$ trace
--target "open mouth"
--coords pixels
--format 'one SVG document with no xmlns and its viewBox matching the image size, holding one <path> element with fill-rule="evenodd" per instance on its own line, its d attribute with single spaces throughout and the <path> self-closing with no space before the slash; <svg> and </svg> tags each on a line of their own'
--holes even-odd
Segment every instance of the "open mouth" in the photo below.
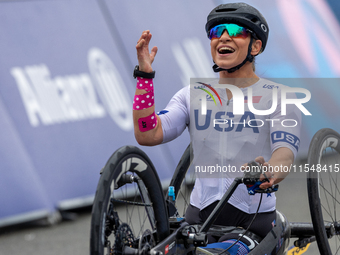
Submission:
<svg viewBox="0 0 340 255">
<path fill-rule="evenodd" d="M 220 47 L 218 50 L 219 53 L 222 54 L 230 54 L 236 51 L 232 48 L 227 46 L 222 46 L 224 47 Z"/>
</svg>

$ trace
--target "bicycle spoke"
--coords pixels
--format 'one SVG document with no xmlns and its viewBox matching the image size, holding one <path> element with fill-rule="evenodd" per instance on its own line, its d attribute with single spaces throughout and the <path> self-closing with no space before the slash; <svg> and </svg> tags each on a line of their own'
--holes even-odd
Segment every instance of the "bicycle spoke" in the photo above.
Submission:
<svg viewBox="0 0 340 255">
<path fill-rule="evenodd" d="M 338 254 L 339 249 L 340 251 L 340 245 L 336 251 L 335 255 Z M 336 244 L 336 246 L 337 246 L 337 245 Z"/>
<path fill-rule="evenodd" d="M 340 204 L 340 202 L 324 187 L 325 186 L 320 185 L 320 187 L 322 187 L 324 191 L 328 193 L 331 197 L 331 198 L 335 199 L 333 200 L 339 204 Z"/>
<path fill-rule="evenodd" d="M 333 200 L 333 210 L 334 214 L 333 212 L 334 221 L 336 221 L 336 202 L 335 204 L 334 200 L 336 200 L 336 194 L 333 190 L 333 186 L 331 180 L 331 178 L 332 180 L 331 175 L 329 175 L 329 184 L 331 192 L 332 193 L 334 198 Z"/>
<path fill-rule="evenodd" d="M 328 196 L 325 194 L 324 194 L 325 196 L 328 208 L 328 212 L 326 209 L 325 210 L 330 217 L 333 222 L 334 222 L 334 220 L 331 214 L 331 211 L 329 203 Z M 321 182 L 320 186 L 322 187 L 324 187 L 323 180 L 321 177 Z M 324 190 L 325 191 L 331 195 L 332 196 L 331 192 L 330 194 L 329 191 L 324 188 L 323 188 Z M 324 206 L 322 205 L 324 208 L 325 208 Z"/>
<path fill-rule="evenodd" d="M 183 212 L 182 216 L 183 215 L 184 217 L 186 210 L 186 209 L 189 204 L 187 198 L 186 200 L 187 195 L 187 191 L 185 189 L 185 194 L 183 194 L 183 193 L 180 189 L 180 192 L 179 192 L 181 195 L 184 201 Z"/>
<path fill-rule="evenodd" d="M 146 214 L 144 217 L 143 224 L 141 226 L 140 231 L 138 235 L 138 237 L 142 235 L 143 233 L 143 229 L 146 229 L 148 227 L 145 227 L 145 223 L 147 222 L 148 217 Z"/>
<path fill-rule="evenodd" d="M 336 247 L 338 247 L 337 251 L 336 249 L 336 254 L 338 254 L 338 252 L 340 249 L 339 242 L 337 241 L 340 241 L 339 237 L 337 234 L 336 243 Z"/>
<path fill-rule="evenodd" d="M 334 202 L 334 209 L 335 215 L 335 219 L 337 219 L 337 215 L 336 212 L 337 212 L 336 208 L 336 204 Z M 336 182 L 337 184 L 337 179 L 334 186 L 338 191 L 337 187 Z M 336 194 L 337 194 L 335 191 L 335 201 L 336 199 Z M 334 181 L 334 178 L 331 179 Z M 337 174 L 336 176 L 336 180 L 337 178 Z"/>
<path fill-rule="evenodd" d="M 320 185 L 324 190 L 324 191 L 328 193 L 335 202 L 338 202 L 336 203 L 340 205 L 340 202 L 332 195 L 333 194 L 329 192 L 325 187 Z"/>
</svg>

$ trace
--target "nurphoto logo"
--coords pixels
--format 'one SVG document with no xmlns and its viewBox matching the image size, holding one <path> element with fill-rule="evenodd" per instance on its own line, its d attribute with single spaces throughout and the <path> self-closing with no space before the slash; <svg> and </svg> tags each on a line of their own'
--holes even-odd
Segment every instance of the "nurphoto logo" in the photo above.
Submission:
<svg viewBox="0 0 340 255">
<path fill-rule="evenodd" d="M 241 89 L 234 85 L 226 84 L 219 84 L 213 87 L 208 84 L 200 82 L 196 82 L 205 86 L 213 92 L 219 100 L 219 101 L 222 106 L 222 102 L 220 96 L 214 88 L 222 88 L 230 90 L 232 94 L 234 103 L 233 104 L 233 115 L 244 115 L 245 112 L 244 107 L 245 101 L 247 104 L 250 112 L 257 115 L 267 115 L 271 114 L 276 110 L 278 103 L 278 91 L 277 87 L 272 87 L 272 105 L 270 109 L 264 110 L 256 110 L 253 104 L 259 98 L 255 96 L 253 97 L 252 87 L 247 87 L 247 92 L 246 101 L 244 95 Z M 304 115 L 313 115 L 302 105 L 307 102 L 311 99 L 311 95 L 310 91 L 304 88 L 300 88 L 282 87 L 281 92 L 281 114 L 286 116 L 287 110 L 286 112 L 287 105 L 291 104 L 296 106 Z M 207 99 L 205 94 L 202 94 L 201 98 L 201 114 L 206 116 L 207 112 Z M 303 98 L 287 98 L 287 95 L 292 93 L 301 93 L 306 96 Z M 216 105 L 217 105 L 216 101 L 212 93 L 206 89 L 200 87 L 198 88 L 204 91 L 212 98 Z"/>
</svg>

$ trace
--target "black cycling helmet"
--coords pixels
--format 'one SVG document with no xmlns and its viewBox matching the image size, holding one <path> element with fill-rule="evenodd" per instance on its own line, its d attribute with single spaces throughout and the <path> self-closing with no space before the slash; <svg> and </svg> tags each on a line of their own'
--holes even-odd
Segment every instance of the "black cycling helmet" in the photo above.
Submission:
<svg viewBox="0 0 340 255">
<path fill-rule="evenodd" d="M 226 4 L 222 4 L 213 9 L 209 14 L 207 18 L 207 22 L 205 28 L 207 35 L 214 26 L 225 23 L 234 23 L 244 27 L 252 31 L 255 34 L 252 34 L 252 38 L 258 39 L 262 41 L 262 48 L 260 52 L 264 51 L 268 40 L 269 28 L 267 23 L 265 19 L 261 13 L 255 8 L 245 3 L 230 3 Z M 245 61 L 240 65 L 236 67 L 228 70 L 232 72 L 240 68 L 247 61 L 253 62 L 253 56 L 250 56 L 250 52 L 252 40 L 251 41 L 249 47 L 248 55 Z M 222 72 L 222 69 L 217 70 Z M 216 71 L 214 67 L 214 71 Z"/>
<path fill-rule="evenodd" d="M 222 4 L 213 9 L 210 13 L 207 18 L 207 22 L 205 28 L 207 33 L 209 33 L 210 29 L 217 25 L 225 23 L 234 23 L 247 28 L 254 32 L 258 39 L 262 40 L 262 49 L 264 50 L 266 46 L 267 41 L 269 32 L 269 28 L 267 23 L 265 19 L 261 13 L 255 8 L 245 3 L 231 3 L 227 4 Z"/>
</svg>

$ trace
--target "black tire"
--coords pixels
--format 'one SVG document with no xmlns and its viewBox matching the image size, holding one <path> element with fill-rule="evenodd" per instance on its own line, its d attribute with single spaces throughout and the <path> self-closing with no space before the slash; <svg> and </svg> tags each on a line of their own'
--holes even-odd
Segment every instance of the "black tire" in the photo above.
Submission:
<svg viewBox="0 0 340 255">
<path fill-rule="evenodd" d="M 192 161 L 192 157 L 191 144 L 189 144 L 183 154 L 176 168 L 172 178 L 169 186 L 173 186 L 175 190 L 175 195 L 176 199 L 175 204 L 179 214 L 179 216 L 183 217 L 190 202 L 190 196 L 195 179 L 194 173 L 188 173 L 188 171 Z M 166 200 L 169 198 L 166 196 Z"/>
<path fill-rule="evenodd" d="M 340 173 L 340 135 L 332 129 L 325 128 L 320 130 L 314 135 L 309 148 L 307 164 L 309 168 L 307 183 L 310 211 L 314 230 L 320 254 L 329 255 L 340 254 L 340 201 L 340 182 L 338 176 Z"/>
<path fill-rule="evenodd" d="M 134 146 L 125 146 L 115 151 L 102 170 L 96 193 L 92 210 L 90 241 L 90 255 L 97 255 L 109 254 L 107 246 L 109 241 L 111 247 L 120 250 L 114 254 L 119 254 L 124 247 L 123 242 L 128 242 L 134 248 L 138 249 L 138 245 L 139 237 L 146 233 L 148 228 L 154 234 L 153 239 L 158 243 L 169 235 L 169 224 L 166 206 L 159 178 L 151 161 L 143 151 Z M 132 221 L 139 221 L 140 226 L 136 226 L 136 222 L 132 223 Z M 118 231 L 118 226 L 121 226 Z"/>
</svg>

